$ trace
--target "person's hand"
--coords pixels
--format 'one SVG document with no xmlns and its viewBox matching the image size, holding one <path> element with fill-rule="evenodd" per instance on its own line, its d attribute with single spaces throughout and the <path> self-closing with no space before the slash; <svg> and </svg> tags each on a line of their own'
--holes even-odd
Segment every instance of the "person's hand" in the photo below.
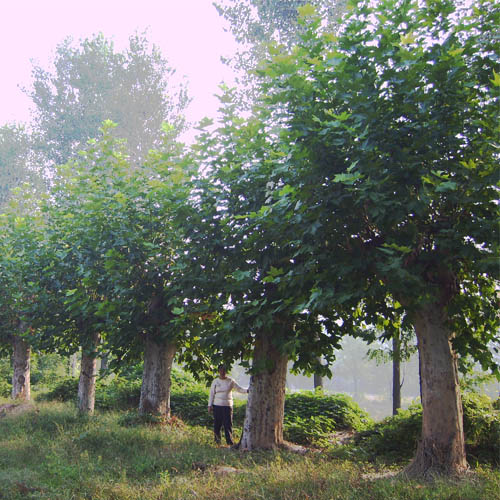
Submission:
<svg viewBox="0 0 500 500">
<path fill-rule="evenodd" d="M 212 413 L 213 408 L 211 407 L 213 406 L 209 406 L 208 408 L 208 412 L 211 413 Z"/>
</svg>

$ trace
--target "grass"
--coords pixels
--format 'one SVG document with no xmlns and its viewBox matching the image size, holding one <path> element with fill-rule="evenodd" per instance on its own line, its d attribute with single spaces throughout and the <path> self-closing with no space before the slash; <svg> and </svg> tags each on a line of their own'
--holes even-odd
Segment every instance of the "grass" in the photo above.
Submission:
<svg viewBox="0 0 500 500">
<path fill-rule="evenodd" d="M 387 499 L 430 500 L 435 499 L 458 500 L 491 500 L 499 497 L 500 473 L 490 468 L 480 467 L 462 481 L 440 481 L 431 485 L 409 481 L 386 475 L 398 471 L 401 467 L 389 470 L 372 463 L 362 463 L 351 460 L 340 460 L 328 451 L 314 451 L 303 456 L 284 451 L 244 453 L 213 446 L 210 429 L 181 425 L 176 427 L 139 425 L 123 426 L 123 414 L 116 412 L 100 413 L 92 417 L 79 416 L 72 405 L 59 403 L 35 404 L 35 409 L 25 413 L 0 418 L 0 500 L 40 499 L 61 500 L 165 500 L 169 499 L 286 500 L 368 500 Z M 222 467 L 232 467 L 229 473 Z"/>
</svg>

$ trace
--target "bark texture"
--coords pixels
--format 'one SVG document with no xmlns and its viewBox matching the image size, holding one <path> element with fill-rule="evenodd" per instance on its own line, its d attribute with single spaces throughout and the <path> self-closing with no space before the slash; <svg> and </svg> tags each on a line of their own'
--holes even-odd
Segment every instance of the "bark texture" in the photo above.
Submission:
<svg viewBox="0 0 500 500">
<path fill-rule="evenodd" d="M 268 336 L 261 334 L 256 339 L 254 350 L 254 367 L 268 362 L 270 367 L 253 375 L 251 380 L 242 437 L 239 446 L 242 450 L 273 449 L 283 445 L 283 427 L 286 377 L 288 356 L 282 354 L 273 346 Z"/>
<path fill-rule="evenodd" d="M 436 304 L 430 304 L 420 309 L 413 319 L 418 341 L 421 377 L 421 392 L 423 412 L 421 441 L 419 441 L 415 458 L 405 471 L 408 476 L 430 478 L 440 475 L 458 475 L 464 473 L 467 469 L 465 450 L 463 424 L 463 413 L 458 380 L 457 358 L 451 343 L 452 336 L 445 323 L 446 317 L 444 308 Z"/>
<path fill-rule="evenodd" d="M 19 336 L 15 335 L 12 337 L 13 355 L 13 365 L 12 388 L 12 398 L 20 400 L 30 400 L 31 395 L 30 390 L 30 359 L 31 349 L 28 343 Z"/>
<path fill-rule="evenodd" d="M 171 370 L 176 351 L 176 344 L 164 341 L 156 342 L 147 336 L 145 341 L 144 362 L 144 367 L 139 406 L 139 413 L 144 414 L 154 414 L 163 416 L 167 418 L 171 416 L 170 415 Z"/>
<path fill-rule="evenodd" d="M 80 375 L 78 389 L 78 408 L 80 412 L 91 414 L 94 412 L 95 404 L 95 394 L 97 371 L 97 348 L 100 341 L 100 334 L 94 334 L 92 338 L 92 345 L 90 350 L 83 349 L 82 353 Z"/>
</svg>

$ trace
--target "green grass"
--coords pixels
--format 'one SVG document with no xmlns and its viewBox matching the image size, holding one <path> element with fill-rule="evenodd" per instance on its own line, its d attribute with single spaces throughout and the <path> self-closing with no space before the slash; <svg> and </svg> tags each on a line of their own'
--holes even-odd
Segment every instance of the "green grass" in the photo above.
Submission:
<svg viewBox="0 0 500 500">
<path fill-rule="evenodd" d="M 390 477 L 379 477 L 388 472 L 397 472 L 403 465 L 388 469 L 372 464 L 334 458 L 333 453 L 314 451 L 304 456 L 284 451 L 245 453 L 214 447 L 210 430 L 204 427 L 189 426 L 171 427 L 155 425 L 123 426 L 123 413 L 115 412 L 99 413 L 93 417 L 80 417 L 69 403 L 37 403 L 34 410 L 21 415 L 0 418 L 0 499 L 101 500 L 222 499 L 235 500 L 266 499 L 370 500 L 403 499 L 489 500 L 497 498 L 500 490 L 500 474 L 492 468 L 480 467 L 462 481 L 441 481 L 431 485 Z M 219 467 L 232 467 L 239 472 L 221 474 Z"/>
</svg>

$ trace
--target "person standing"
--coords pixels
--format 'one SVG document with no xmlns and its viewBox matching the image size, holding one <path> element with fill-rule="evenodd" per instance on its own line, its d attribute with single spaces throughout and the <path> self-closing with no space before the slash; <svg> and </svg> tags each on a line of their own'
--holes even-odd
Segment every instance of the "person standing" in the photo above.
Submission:
<svg viewBox="0 0 500 500">
<path fill-rule="evenodd" d="M 228 445 L 233 445 L 232 434 L 233 400 L 232 391 L 235 390 L 240 393 L 248 394 L 248 389 L 245 389 L 238 385 L 232 378 L 227 376 L 226 366 L 219 364 L 218 371 L 219 375 L 211 384 L 208 406 L 209 413 L 213 412 L 214 420 L 214 435 L 216 444 L 220 444 L 221 440 L 221 429 L 224 425 L 225 438 Z"/>
</svg>

